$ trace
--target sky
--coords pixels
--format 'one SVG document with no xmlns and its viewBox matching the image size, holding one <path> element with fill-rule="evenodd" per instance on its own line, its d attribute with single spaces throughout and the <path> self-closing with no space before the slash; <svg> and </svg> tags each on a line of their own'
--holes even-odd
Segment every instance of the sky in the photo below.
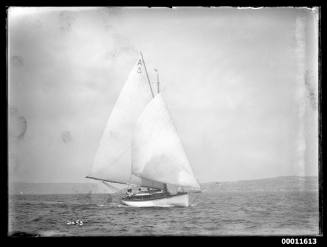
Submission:
<svg viewBox="0 0 327 247">
<path fill-rule="evenodd" d="M 162 93 L 198 182 L 243 180 L 280 176 L 318 176 L 318 9 L 294 8 L 201 8 L 69 8 L 11 7 L 8 11 L 8 54 L 9 160 L 8 165 L 10 182 L 90 182 L 85 177 L 90 169 L 103 131 L 116 99 L 138 57 L 138 52 L 142 51 L 152 81 L 157 80 L 153 69 L 158 69 Z"/>
</svg>

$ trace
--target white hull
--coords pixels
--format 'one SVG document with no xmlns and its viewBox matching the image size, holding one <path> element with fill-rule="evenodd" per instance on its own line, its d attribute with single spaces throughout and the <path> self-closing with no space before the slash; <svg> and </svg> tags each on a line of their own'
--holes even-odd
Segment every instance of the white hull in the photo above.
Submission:
<svg viewBox="0 0 327 247">
<path fill-rule="evenodd" d="M 121 200 L 122 204 L 133 207 L 188 207 L 189 205 L 189 195 L 187 194 L 180 194 L 182 195 L 177 195 L 166 197 L 168 198 L 164 198 L 149 200 L 139 200 L 135 201 L 131 200 L 125 200 L 123 199 Z"/>
</svg>

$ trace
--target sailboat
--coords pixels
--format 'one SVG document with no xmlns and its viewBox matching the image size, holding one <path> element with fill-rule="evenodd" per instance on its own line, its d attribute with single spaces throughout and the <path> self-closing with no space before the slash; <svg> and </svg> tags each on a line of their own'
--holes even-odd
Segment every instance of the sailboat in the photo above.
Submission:
<svg viewBox="0 0 327 247">
<path fill-rule="evenodd" d="M 98 180 L 108 183 L 128 185 L 127 194 L 121 198 L 121 203 L 128 206 L 137 207 L 171 207 L 176 206 L 189 207 L 189 192 L 200 192 L 200 186 L 195 177 L 181 141 L 174 126 L 159 86 L 159 80 L 157 75 L 157 91 L 150 81 L 142 53 L 141 53 L 130 73 L 127 80 L 120 93 L 107 122 L 96 153 L 94 161 L 87 178 Z"/>
</svg>

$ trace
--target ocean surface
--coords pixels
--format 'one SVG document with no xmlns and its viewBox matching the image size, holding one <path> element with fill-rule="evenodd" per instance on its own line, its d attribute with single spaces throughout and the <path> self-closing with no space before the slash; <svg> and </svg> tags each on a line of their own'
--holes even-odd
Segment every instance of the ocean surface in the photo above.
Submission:
<svg viewBox="0 0 327 247">
<path fill-rule="evenodd" d="M 206 235 L 210 236 L 235 235 L 284 235 L 303 234 L 314 235 L 319 234 L 319 223 L 318 192 L 297 191 L 299 192 L 280 191 L 282 192 L 222 192 L 190 194 L 191 207 L 185 208 L 135 208 L 124 206 L 119 203 L 119 197 L 108 194 L 83 194 L 61 195 L 11 195 L 9 202 L 9 235 L 18 232 L 33 233 L 42 236 L 99 236 L 178 235 Z M 83 225 L 70 225 L 66 223 L 78 220 L 83 221 Z"/>
</svg>

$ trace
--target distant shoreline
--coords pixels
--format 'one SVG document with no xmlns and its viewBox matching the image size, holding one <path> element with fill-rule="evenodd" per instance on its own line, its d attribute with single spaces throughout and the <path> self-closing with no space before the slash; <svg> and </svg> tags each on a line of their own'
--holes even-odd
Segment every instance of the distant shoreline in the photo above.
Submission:
<svg viewBox="0 0 327 247">
<path fill-rule="evenodd" d="M 318 176 L 278 176 L 280 177 L 275 177 L 251 180 L 225 181 L 221 181 L 201 183 L 201 188 L 203 192 L 230 192 L 260 191 L 319 191 Z M 106 186 L 101 183 L 96 183 L 92 182 L 86 183 L 13 183 L 9 184 L 9 195 L 29 194 L 33 195 L 44 194 L 101 194 L 112 193 L 115 191 L 110 191 Z"/>
</svg>

